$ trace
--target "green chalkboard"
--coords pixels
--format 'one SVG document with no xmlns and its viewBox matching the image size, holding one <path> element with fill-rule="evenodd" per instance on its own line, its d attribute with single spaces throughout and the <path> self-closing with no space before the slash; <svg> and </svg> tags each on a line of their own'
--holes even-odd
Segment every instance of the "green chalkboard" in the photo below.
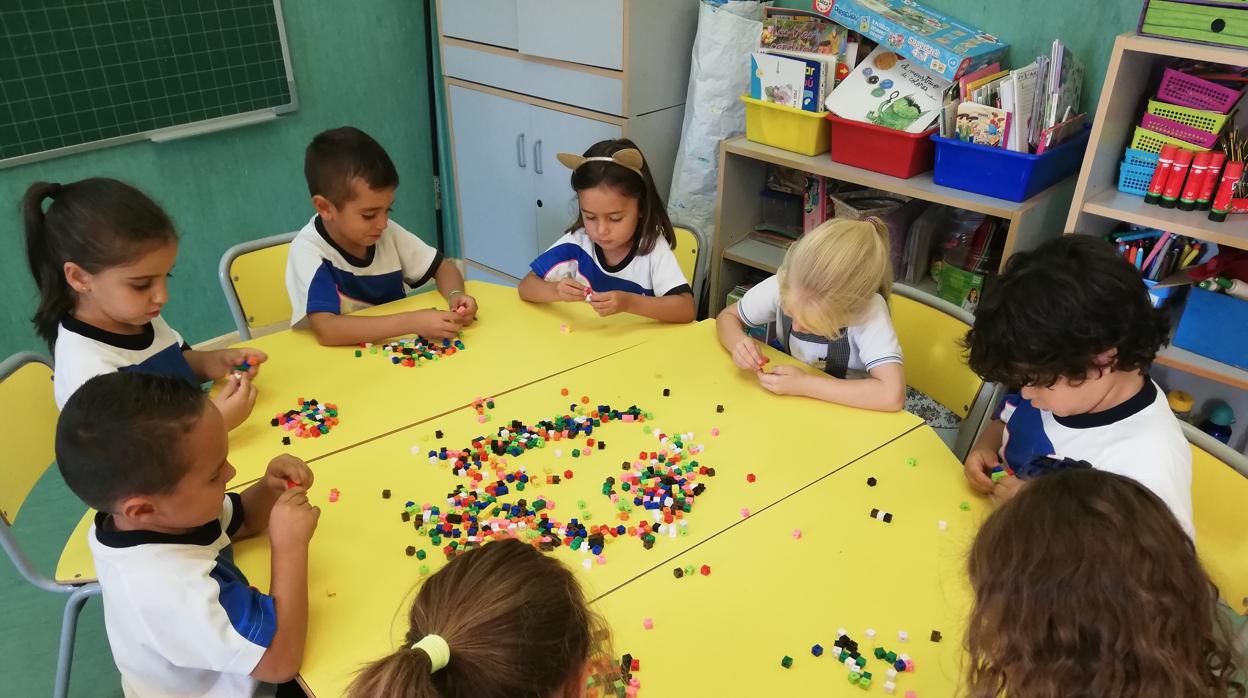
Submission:
<svg viewBox="0 0 1248 698">
<path fill-rule="evenodd" d="M 0 0 L 0 167 L 122 142 L 225 127 L 295 109 L 297 103 L 282 23 L 280 0 Z"/>
</svg>

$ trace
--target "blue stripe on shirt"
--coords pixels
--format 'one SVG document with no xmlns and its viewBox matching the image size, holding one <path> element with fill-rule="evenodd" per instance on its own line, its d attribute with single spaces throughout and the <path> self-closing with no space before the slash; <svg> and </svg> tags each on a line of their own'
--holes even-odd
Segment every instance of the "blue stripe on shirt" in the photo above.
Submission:
<svg viewBox="0 0 1248 698">
<path fill-rule="evenodd" d="M 404 298 L 407 294 L 401 270 L 380 274 L 359 276 L 336 267 L 328 260 L 323 259 L 308 288 L 306 313 L 328 312 L 337 314 L 341 312 L 340 294 L 354 300 L 373 305 L 378 305 Z"/>
<path fill-rule="evenodd" d="M 231 548 L 227 547 L 218 555 L 216 564 L 210 575 L 220 586 L 219 602 L 230 621 L 232 627 L 245 639 L 252 643 L 266 648 L 270 646 L 275 635 L 277 622 L 274 600 L 250 586 L 242 572 L 232 562 Z"/>
<path fill-rule="evenodd" d="M 1029 401 L 1016 394 L 1009 394 L 1003 400 L 1001 405 L 1008 403 L 1015 408 L 1006 423 L 1007 441 L 1003 456 L 1006 463 L 1013 469 L 1018 469 L 1041 457 L 1054 455 L 1056 451 L 1051 440 L 1045 431 L 1041 412 Z M 1002 413 L 999 408 L 998 417 Z"/>
<path fill-rule="evenodd" d="M 587 280 L 592 290 L 597 292 L 616 291 L 623 291 L 645 296 L 655 296 L 653 290 L 645 288 L 635 282 L 610 275 L 599 267 L 593 256 L 583 248 L 573 243 L 564 243 L 555 246 L 542 253 L 529 265 L 535 274 L 544 279 L 549 272 L 558 265 L 570 261 L 576 261 L 579 274 Z M 551 281 L 555 279 L 545 279 Z"/>
<path fill-rule="evenodd" d="M 183 353 L 184 347 L 179 344 L 174 343 L 146 358 L 138 364 L 120 367 L 117 371 L 129 371 L 167 376 L 180 377 L 195 385 L 199 386 L 200 382 L 187 362 Z"/>
</svg>

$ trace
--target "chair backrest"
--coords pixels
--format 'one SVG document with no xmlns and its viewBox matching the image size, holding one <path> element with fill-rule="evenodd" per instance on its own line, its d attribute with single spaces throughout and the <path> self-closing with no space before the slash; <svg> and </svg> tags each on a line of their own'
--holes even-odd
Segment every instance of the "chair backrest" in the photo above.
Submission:
<svg viewBox="0 0 1248 698">
<path fill-rule="evenodd" d="M 0 404 L 13 406 L 6 414 L 4 455 L 0 455 L 0 518 L 6 525 L 14 522 L 23 504 L 35 485 L 55 459 L 55 430 L 59 412 L 53 396 L 52 368 L 46 359 L 33 353 L 23 352 L 11 356 L 0 364 Z"/>
<path fill-rule="evenodd" d="M 1193 462 L 1192 498 L 1196 531 L 1196 544 L 1202 564 L 1218 586 L 1222 596 L 1238 608 L 1240 601 L 1248 596 L 1248 517 L 1244 504 L 1248 499 L 1248 458 L 1189 424 L 1183 423 L 1183 429 L 1191 447 Z"/>
<path fill-rule="evenodd" d="M 701 252 L 701 243 L 696 233 L 686 227 L 676 225 L 674 229 L 676 240 L 676 247 L 674 252 L 681 270 L 690 285 L 696 289 L 698 266 L 698 259 Z"/>
<path fill-rule="evenodd" d="M 268 327 L 288 322 L 291 315 L 291 306 L 285 287 L 285 272 L 290 243 L 296 233 L 287 233 L 242 243 L 227 250 L 220 261 L 219 280 L 241 339 L 251 339 L 253 329 Z"/>
<path fill-rule="evenodd" d="M 960 342 L 973 322 L 973 316 L 956 306 L 902 284 L 894 284 L 891 302 L 891 317 L 902 349 L 907 384 L 931 397 L 965 420 L 970 413 L 985 383 L 965 363 Z"/>
</svg>

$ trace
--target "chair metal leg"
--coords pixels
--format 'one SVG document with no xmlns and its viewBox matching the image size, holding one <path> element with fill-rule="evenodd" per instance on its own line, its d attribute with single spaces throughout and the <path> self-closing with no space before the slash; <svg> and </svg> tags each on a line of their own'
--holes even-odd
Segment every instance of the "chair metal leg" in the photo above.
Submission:
<svg viewBox="0 0 1248 698">
<path fill-rule="evenodd" d="M 79 615 L 85 603 L 90 597 L 99 595 L 101 591 L 99 584 L 90 584 L 74 590 L 70 595 L 64 610 L 54 688 L 52 698 L 67 698 L 68 694 L 71 667 L 76 636 L 76 628 Z"/>
</svg>

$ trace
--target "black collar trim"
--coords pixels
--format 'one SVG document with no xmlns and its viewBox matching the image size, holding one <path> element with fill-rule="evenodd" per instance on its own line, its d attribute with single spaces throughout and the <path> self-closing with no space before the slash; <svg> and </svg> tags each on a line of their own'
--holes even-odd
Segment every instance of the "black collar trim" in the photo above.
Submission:
<svg viewBox="0 0 1248 698">
<path fill-rule="evenodd" d="M 366 249 L 366 256 L 362 258 L 357 257 L 346 251 L 334 241 L 325 228 L 321 218 L 318 214 L 314 220 L 314 226 L 320 236 L 332 247 L 341 254 L 345 261 L 357 268 L 366 268 L 370 266 L 375 259 L 376 245 L 369 245 Z"/>
<path fill-rule="evenodd" d="M 150 322 L 145 324 L 140 333 L 132 335 L 120 334 L 102 329 L 79 320 L 71 315 L 67 315 L 61 319 L 61 324 L 65 329 L 96 341 L 124 350 L 141 351 L 150 348 L 154 340 L 154 328 Z"/>
<path fill-rule="evenodd" d="M 1142 411 L 1154 402 L 1157 396 L 1157 388 L 1146 373 L 1143 384 L 1140 390 L 1130 398 L 1122 403 L 1103 411 L 1063 417 L 1054 416 L 1055 421 L 1062 426 L 1075 429 L 1082 429 L 1106 426 L 1126 419 Z"/>
<path fill-rule="evenodd" d="M 595 256 L 600 267 L 605 271 L 611 273 L 616 273 L 624 269 L 632 262 L 636 255 L 639 247 L 640 237 L 635 235 L 627 255 L 617 265 L 611 265 L 606 262 L 604 251 L 597 243 L 593 243 Z"/>
</svg>

